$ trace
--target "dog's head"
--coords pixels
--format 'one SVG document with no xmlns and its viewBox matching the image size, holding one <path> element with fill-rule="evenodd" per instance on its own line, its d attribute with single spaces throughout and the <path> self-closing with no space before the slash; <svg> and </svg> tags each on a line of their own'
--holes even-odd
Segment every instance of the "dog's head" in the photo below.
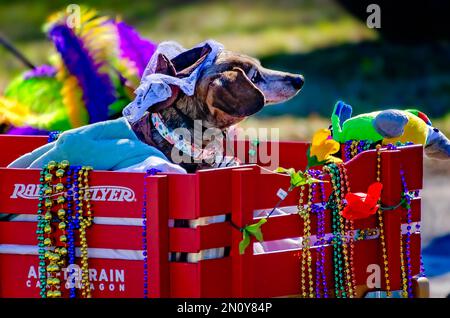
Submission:
<svg viewBox="0 0 450 318">
<path fill-rule="evenodd" d="M 251 115 L 259 111 L 266 105 L 278 103 L 285 101 L 293 97 L 299 92 L 303 85 L 304 81 L 303 76 L 264 68 L 257 59 L 244 55 L 228 51 L 222 51 L 217 57 L 214 63 L 203 70 L 197 83 L 196 92 L 197 97 L 203 101 L 216 123 L 218 128 L 227 122 L 227 125 L 234 124 Z"/>
<path fill-rule="evenodd" d="M 212 64 L 202 69 L 197 82 L 194 96 L 187 97 L 195 101 L 188 104 L 192 107 L 200 107 L 202 110 L 186 110 L 186 115 L 201 113 L 211 125 L 220 128 L 225 128 L 237 123 L 260 110 L 266 105 L 283 102 L 295 96 L 303 86 L 304 80 L 302 76 L 294 74 L 267 69 L 263 67 L 257 59 L 241 54 L 229 51 L 221 51 L 217 56 Z M 210 46 L 196 48 L 185 52 L 169 61 L 164 55 L 158 56 L 157 72 L 164 73 L 174 76 L 183 77 L 188 76 L 205 58 L 210 51 Z M 152 108 L 153 111 L 159 111 L 169 106 L 175 102 L 181 93 L 177 87 L 172 87 L 172 97 L 168 100 L 161 103 Z"/>
</svg>

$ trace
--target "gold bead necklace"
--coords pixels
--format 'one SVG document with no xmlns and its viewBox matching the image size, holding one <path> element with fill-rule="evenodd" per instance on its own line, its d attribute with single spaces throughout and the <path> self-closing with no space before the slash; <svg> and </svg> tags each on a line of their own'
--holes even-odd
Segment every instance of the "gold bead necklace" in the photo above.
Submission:
<svg viewBox="0 0 450 318">
<path fill-rule="evenodd" d="M 377 213 L 378 220 L 380 231 L 380 240 L 382 248 L 383 265 L 384 269 L 384 274 L 386 286 L 386 294 L 389 298 L 392 295 L 390 285 L 388 265 L 387 251 L 386 246 L 386 242 L 384 233 L 384 229 L 383 214 L 381 208 L 381 198 L 379 204 L 380 207 L 378 208 Z M 376 178 L 377 182 L 381 182 L 381 145 L 378 144 L 376 147 L 377 155 L 377 174 Z"/>
<path fill-rule="evenodd" d="M 89 276 L 88 255 L 88 247 L 86 235 L 86 229 L 92 225 L 93 216 L 92 215 L 90 200 L 89 183 L 89 172 L 93 169 L 90 167 L 82 167 L 78 172 L 78 178 L 77 180 L 79 184 L 78 195 L 79 193 L 80 202 L 78 205 L 81 211 L 78 217 L 79 222 L 80 226 L 80 242 L 81 264 L 81 271 L 82 275 L 81 280 L 81 293 L 83 297 L 87 298 L 91 298 L 91 292 Z M 82 212 L 86 211 L 85 214 Z"/>
<path fill-rule="evenodd" d="M 356 297 L 356 282 L 354 272 L 354 240 L 353 236 L 354 230 L 354 224 L 353 220 L 345 220 L 345 232 L 346 236 L 349 240 L 349 268 L 346 268 L 347 280 L 349 291 L 349 297 L 352 298 Z M 343 184 L 341 180 L 341 184 L 345 185 L 347 193 L 351 191 L 346 169 L 345 164 L 338 165 L 341 175 L 341 179 L 343 182 Z M 343 199 L 345 196 L 343 191 L 340 192 Z"/>
<path fill-rule="evenodd" d="M 303 229 L 302 246 L 301 259 L 302 257 L 301 266 L 301 287 L 302 297 L 307 298 L 307 297 L 311 298 L 315 297 L 314 293 L 312 269 L 311 265 L 312 261 L 310 248 L 311 226 L 310 216 L 312 199 L 312 190 L 309 186 L 307 207 L 305 211 L 303 203 L 304 205 L 303 197 L 305 189 L 304 184 L 300 188 L 298 211 L 299 216 L 303 219 Z M 308 283 L 309 287 L 307 292 L 306 283 L 306 273 L 308 270 Z"/>
</svg>

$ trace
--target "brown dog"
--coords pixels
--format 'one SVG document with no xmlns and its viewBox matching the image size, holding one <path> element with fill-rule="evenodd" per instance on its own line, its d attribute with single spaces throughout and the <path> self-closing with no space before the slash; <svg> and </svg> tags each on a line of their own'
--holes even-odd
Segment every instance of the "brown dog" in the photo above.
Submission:
<svg viewBox="0 0 450 318">
<path fill-rule="evenodd" d="M 231 126 L 238 123 L 247 117 L 259 111 L 266 105 L 282 102 L 291 98 L 299 92 L 303 85 L 304 81 L 302 76 L 289 73 L 270 70 L 262 67 L 259 61 L 248 56 L 228 51 L 221 51 L 212 65 L 203 69 L 196 84 L 194 96 L 186 96 L 176 87 L 172 87 L 172 97 L 165 101 L 151 107 L 150 112 L 158 112 L 168 129 L 186 128 L 194 135 L 194 121 L 201 121 L 203 129 L 218 128 L 223 133 Z M 169 61 L 163 54 L 158 56 L 156 72 L 181 77 L 188 76 L 204 59 L 211 50 L 206 46 L 187 51 Z M 164 153 L 167 158 L 171 158 L 173 144 L 169 143 L 155 128 L 150 119 L 149 114 L 147 114 L 132 125 L 134 131 L 142 141 L 156 147 Z M 199 163 L 184 162 L 179 164 L 189 172 L 208 166 L 205 162 Z M 214 162 L 213 167 L 235 165 L 236 161 L 229 161 L 225 162 Z M 201 145 L 206 146 L 205 141 L 200 141 Z"/>
</svg>

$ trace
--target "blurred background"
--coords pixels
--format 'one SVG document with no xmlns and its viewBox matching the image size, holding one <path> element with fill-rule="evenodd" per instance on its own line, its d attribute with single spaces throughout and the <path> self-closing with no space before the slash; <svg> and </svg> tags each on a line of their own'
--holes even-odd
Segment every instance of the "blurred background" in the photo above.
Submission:
<svg viewBox="0 0 450 318">
<path fill-rule="evenodd" d="M 286 103 L 265 108 L 257 115 L 242 123 L 242 127 L 278 127 L 282 139 L 309 140 L 316 129 L 329 126 L 329 119 L 334 103 L 340 99 L 352 105 L 355 114 L 386 108 L 418 108 L 430 117 L 434 125 L 450 137 L 450 36 L 446 22 L 450 13 L 450 3 L 446 1 L 429 0 L 419 5 L 408 2 L 392 1 L 304 0 L 222 1 L 218 0 L 200 1 L 167 0 L 163 1 L 110 1 L 80 1 L 75 3 L 96 8 L 100 14 L 119 17 L 138 30 L 141 35 L 156 43 L 166 40 L 176 40 L 187 48 L 209 38 L 217 39 L 228 49 L 245 53 L 259 58 L 264 66 L 305 75 L 305 85 L 298 96 Z M 423 235 L 425 268 L 431 281 L 432 297 L 446 297 L 450 292 L 450 163 L 426 159 L 423 196 Z M 50 13 L 65 8 L 70 2 L 57 0 L 49 1 L 2 1 L 0 3 L 0 34 L 6 38 L 35 65 L 47 63 L 54 48 L 41 27 Z M 0 94 L 14 78 L 26 70 L 23 64 L 6 50 L 0 47 Z M 379 4 L 381 11 L 381 29 L 372 29 L 367 26 L 367 7 L 371 3 Z"/>
</svg>

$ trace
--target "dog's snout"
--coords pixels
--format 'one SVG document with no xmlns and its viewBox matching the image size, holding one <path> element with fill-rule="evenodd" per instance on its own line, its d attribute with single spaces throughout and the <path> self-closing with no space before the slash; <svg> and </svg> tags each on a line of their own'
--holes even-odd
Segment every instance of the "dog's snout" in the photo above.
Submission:
<svg viewBox="0 0 450 318">
<path fill-rule="evenodd" d="M 299 90 L 300 89 L 301 89 L 304 83 L 304 79 L 302 75 L 296 75 L 291 78 L 291 82 L 294 88 Z"/>
</svg>

